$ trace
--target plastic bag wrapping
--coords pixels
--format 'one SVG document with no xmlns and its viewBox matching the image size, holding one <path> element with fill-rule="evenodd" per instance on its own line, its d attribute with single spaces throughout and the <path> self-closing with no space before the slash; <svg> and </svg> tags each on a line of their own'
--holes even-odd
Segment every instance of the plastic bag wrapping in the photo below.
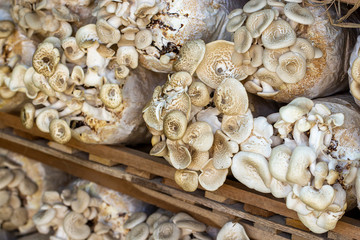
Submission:
<svg viewBox="0 0 360 240">
<path fill-rule="evenodd" d="M 42 204 L 42 196 L 45 191 L 54 190 L 60 189 L 68 183 L 72 178 L 71 176 L 57 169 L 48 166 L 19 154 L 5 150 L 6 149 L 0 149 L 0 156 L 5 160 L 3 164 L 6 168 L 13 169 L 21 169 L 26 175 L 25 180 L 33 182 L 37 185 L 37 190 L 34 194 L 25 196 L 21 193 L 17 193 L 21 199 L 22 203 L 21 206 L 26 208 L 28 217 L 28 221 L 25 225 L 18 227 L 19 232 L 20 230 L 20 235 L 25 234 L 34 230 L 34 226 L 33 222 L 31 218 L 39 209 Z"/>
</svg>

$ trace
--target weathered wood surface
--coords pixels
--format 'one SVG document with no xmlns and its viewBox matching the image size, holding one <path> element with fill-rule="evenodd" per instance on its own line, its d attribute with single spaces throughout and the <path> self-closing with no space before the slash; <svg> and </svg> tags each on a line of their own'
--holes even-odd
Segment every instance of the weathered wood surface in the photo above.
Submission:
<svg viewBox="0 0 360 240">
<path fill-rule="evenodd" d="M 240 183 L 229 180 L 218 190 L 209 194 L 202 190 L 198 190 L 193 193 L 186 193 L 174 185 L 173 177 L 175 171 L 165 160 L 150 156 L 146 153 L 122 146 L 90 145 L 71 140 L 66 146 L 75 149 L 74 154 L 70 154 L 48 147 L 48 141 L 42 139 L 30 141 L 14 134 L 12 130 L 4 129 L 0 131 L 0 146 L 25 155 L 39 161 L 58 168 L 78 177 L 83 178 L 124 193 L 171 211 L 185 211 L 199 216 L 199 219 L 211 225 L 220 226 L 231 216 L 249 221 L 254 224 L 244 223 L 247 229 L 253 229 L 252 238 L 256 239 L 266 233 L 266 237 L 277 239 L 284 239 L 283 234 L 288 235 L 293 239 L 321 239 L 325 237 L 334 238 L 334 236 L 353 239 L 360 239 L 360 223 L 359 219 L 344 217 L 338 223 L 336 228 L 327 234 L 318 235 L 300 229 L 305 227 L 300 222 L 299 226 L 295 224 L 298 219 L 297 215 L 294 211 L 287 209 L 283 200 L 275 198 L 268 194 L 261 194 L 247 188 Z M 41 132 L 35 127 L 29 130 L 23 128 L 18 117 L 4 113 L 0 113 L 0 122 L 12 128 L 30 135 L 50 139 L 49 135 Z M 244 204 L 249 204 L 255 207 L 278 214 L 282 221 L 257 216 L 244 210 Z M 105 166 L 101 164 L 88 161 L 90 155 L 94 155 L 121 165 L 113 167 Z M 167 201 L 174 198 L 174 201 Z M 259 226 L 264 226 L 260 230 Z"/>
</svg>

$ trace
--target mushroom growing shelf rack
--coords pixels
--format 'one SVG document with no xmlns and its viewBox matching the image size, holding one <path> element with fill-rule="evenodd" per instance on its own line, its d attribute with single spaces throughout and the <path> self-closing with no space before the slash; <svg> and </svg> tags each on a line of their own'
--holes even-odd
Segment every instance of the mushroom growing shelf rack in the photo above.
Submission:
<svg viewBox="0 0 360 240">
<path fill-rule="evenodd" d="M 185 192 L 178 188 L 173 179 L 175 171 L 165 160 L 150 156 L 145 148 L 135 149 L 122 146 L 94 145 L 85 144 L 72 139 L 67 145 L 59 145 L 50 141 L 50 136 L 40 131 L 35 127 L 29 130 L 25 129 L 22 125 L 19 117 L 6 113 L 0 113 L 0 147 L 19 153 L 38 161 L 60 169 L 70 174 L 99 184 L 124 193 L 144 201 L 174 212 L 185 211 L 195 216 L 199 220 L 216 227 L 220 227 L 228 221 L 233 220 L 239 221 L 245 228 L 251 239 L 272 239 L 276 240 L 289 239 L 360 239 L 360 226 L 359 211 L 356 210 L 357 217 L 344 216 L 338 223 L 334 230 L 321 235 L 310 233 L 298 219 L 297 215 L 294 211 L 287 209 L 283 200 L 274 198 L 268 194 L 261 194 L 251 190 L 229 178 L 223 186 L 213 193 L 200 189 L 192 193 Z"/>
</svg>

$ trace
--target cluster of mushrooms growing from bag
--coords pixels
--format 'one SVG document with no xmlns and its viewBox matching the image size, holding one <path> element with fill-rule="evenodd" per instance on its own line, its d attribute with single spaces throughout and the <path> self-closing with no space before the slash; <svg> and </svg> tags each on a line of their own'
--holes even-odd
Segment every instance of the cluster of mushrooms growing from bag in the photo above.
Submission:
<svg viewBox="0 0 360 240">
<path fill-rule="evenodd" d="M 108 189 L 87 181 L 77 180 L 71 188 L 66 188 L 60 193 L 56 191 L 45 191 L 42 197 L 42 205 L 37 213 L 33 216 L 33 220 L 39 233 L 48 235 L 50 240 L 63 240 L 74 239 L 81 240 L 85 239 L 90 240 L 113 240 L 118 239 L 141 240 L 152 239 L 156 240 L 167 239 L 176 240 L 180 239 L 187 240 L 195 239 L 208 240 L 214 239 L 214 234 L 218 240 L 228 240 L 235 236 L 239 239 L 249 240 L 243 227 L 238 223 L 229 222 L 217 233 L 216 229 L 209 227 L 195 219 L 186 213 L 181 212 L 174 214 L 161 209 L 149 214 L 149 206 L 140 201 Z"/>
<path fill-rule="evenodd" d="M 134 144 L 146 140 L 151 133 L 151 155 L 163 157 L 176 169 L 175 180 L 185 191 L 194 191 L 200 186 L 209 191 L 214 191 L 223 185 L 231 169 L 232 175 L 249 188 L 286 199 L 287 207 L 296 211 L 304 224 L 315 233 L 322 233 L 333 229 L 346 210 L 360 204 L 359 144 L 357 123 L 360 117 L 355 106 L 350 106 L 346 97 L 309 100 L 346 90 L 348 83 L 345 77 L 351 44 L 350 32 L 331 26 L 323 7 L 310 5 L 300 0 L 250 0 L 240 9 L 222 1 L 178 0 L 119 1 L 115 0 L 79 1 L 76 7 L 72 1 L 63 0 L 29 1 L 13 1 L 11 15 L 17 27 L 8 16 L 0 24 L 11 30 L 0 33 L 0 38 L 3 49 L 0 73 L 0 95 L 2 99 L 11 99 L 19 93 L 30 99 L 22 108 L 21 119 L 25 128 L 33 128 L 34 122 L 41 131 L 49 133 L 56 142 L 65 143 L 73 137 L 83 142 L 109 144 L 119 143 Z M 355 48 L 351 61 L 351 93 L 356 97 L 360 62 L 357 58 L 359 46 Z M 12 36 L 21 35 L 23 43 L 32 43 L 31 62 L 20 53 L 25 50 L 12 51 Z M 266 107 L 258 98 L 290 103 L 271 115 L 264 113 L 277 111 Z"/>
</svg>

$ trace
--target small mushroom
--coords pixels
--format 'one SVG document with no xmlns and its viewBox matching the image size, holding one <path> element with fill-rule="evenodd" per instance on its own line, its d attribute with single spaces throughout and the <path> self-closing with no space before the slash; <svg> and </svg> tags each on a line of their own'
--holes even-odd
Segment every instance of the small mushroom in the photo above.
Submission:
<svg viewBox="0 0 360 240">
<path fill-rule="evenodd" d="M 290 158 L 292 153 L 292 151 L 289 147 L 284 144 L 282 144 L 272 149 L 270 158 L 269 159 L 269 169 L 272 176 L 274 178 L 282 182 L 287 182 L 286 175 L 288 170 Z"/>
<path fill-rule="evenodd" d="M 184 190 L 188 192 L 193 192 L 197 189 L 198 185 L 198 176 L 197 172 L 189 170 L 176 170 L 174 180 L 175 178 L 175 182 Z"/>
<path fill-rule="evenodd" d="M 26 209 L 24 208 L 18 208 L 14 209 L 13 213 L 10 219 L 10 222 L 15 226 L 19 227 L 25 225 L 28 220 L 28 213 Z"/>
<path fill-rule="evenodd" d="M 229 240 L 233 239 L 240 240 L 250 240 L 246 233 L 244 228 L 243 227 L 240 223 L 228 222 L 221 228 L 216 238 L 216 240 Z"/>
<path fill-rule="evenodd" d="M 25 178 L 19 185 L 18 188 L 21 194 L 26 196 L 30 196 L 34 194 L 38 191 L 38 187 L 36 183 L 35 183 L 30 179 L 26 177 Z"/>
<path fill-rule="evenodd" d="M 265 157 L 260 154 L 251 152 L 246 152 L 242 151 L 234 155 L 233 159 L 233 163 L 231 167 L 231 171 L 236 179 L 248 187 L 264 193 L 270 193 L 270 186 L 272 177 L 270 173 L 269 168 L 268 162 Z"/>
<path fill-rule="evenodd" d="M 120 65 L 124 65 L 128 66 L 133 69 L 135 69 L 138 65 L 138 54 L 134 46 L 122 46 L 118 48 L 116 56 L 117 63 Z"/>
<path fill-rule="evenodd" d="M 60 60 L 60 54 L 59 50 L 51 43 L 49 42 L 46 42 L 39 44 L 33 56 L 32 62 L 33 66 L 33 67 L 37 73 L 44 75 L 45 77 L 49 77 L 53 75 Z"/>
<path fill-rule="evenodd" d="M 50 132 L 50 124 L 52 120 L 57 119 L 59 118 L 59 114 L 57 110 L 53 109 L 45 109 L 37 116 L 36 121 L 36 125 L 39 129 L 39 130 L 43 132 L 48 133 Z"/>
<path fill-rule="evenodd" d="M 245 114 L 248 108 L 248 98 L 247 93 L 243 85 L 237 80 L 233 78 L 228 78 L 223 81 L 217 88 L 214 95 L 214 102 L 219 111 L 226 115 L 236 115 Z"/>
<path fill-rule="evenodd" d="M 200 121 L 198 121 L 189 125 L 182 139 L 185 143 L 194 148 L 195 150 L 204 152 L 209 150 L 211 148 L 214 139 L 211 127 L 208 123 Z"/>
<path fill-rule="evenodd" d="M 325 180 L 328 175 L 328 166 L 326 162 L 318 162 L 315 167 L 314 178 L 315 176 L 314 182 L 314 186 L 316 189 L 320 189 L 322 187 Z"/>
<path fill-rule="evenodd" d="M 184 219 L 186 220 L 182 220 L 176 221 L 176 226 L 181 229 L 189 229 L 195 232 L 204 232 L 206 230 L 206 226 L 205 224 L 198 221 L 189 219 Z"/>
<path fill-rule="evenodd" d="M 119 42 L 120 38 L 121 38 L 121 34 L 119 30 L 111 25 L 104 19 L 101 19 L 101 18 L 96 21 L 96 29 L 97 35 L 101 42 L 113 44 Z"/>
<path fill-rule="evenodd" d="M 287 3 L 284 8 L 284 13 L 286 17 L 295 22 L 306 25 L 310 25 L 314 23 L 315 21 L 315 19 L 309 9 L 303 8 L 297 3 L 291 2 L 292 3 Z"/>
<path fill-rule="evenodd" d="M 100 94 L 100 98 L 106 107 L 114 109 L 115 108 L 119 107 L 122 102 L 122 92 L 118 84 L 105 84 L 101 87 Z"/>
<path fill-rule="evenodd" d="M 5 188 L 14 178 L 14 175 L 11 170 L 10 170 L 6 168 L 0 168 L 0 189 L 1 189 Z"/>
<path fill-rule="evenodd" d="M 82 51 L 86 52 L 86 49 L 90 48 L 95 45 L 98 41 L 99 38 L 98 37 L 95 24 L 89 24 L 84 26 L 83 26 L 76 31 L 76 35 L 75 36 L 77 45 Z"/>
<path fill-rule="evenodd" d="M 301 54 L 305 59 L 313 59 L 315 56 L 315 49 L 312 45 L 310 41 L 307 39 L 301 38 L 297 38 L 295 44 L 290 47 L 290 49 L 293 53 L 294 52 Z"/>
<path fill-rule="evenodd" d="M 174 168 L 179 169 L 184 169 L 190 165 L 191 161 L 191 155 L 188 149 L 184 143 L 180 140 L 176 141 L 172 141 L 168 138 L 166 141 L 169 153 L 169 159 Z"/>
<path fill-rule="evenodd" d="M 14 178 L 13 179 L 8 185 L 9 188 L 14 188 L 18 186 L 24 179 L 25 177 L 25 172 L 20 169 L 13 169 L 12 172 L 14 174 Z"/>
<path fill-rule="evenodd" d="M 71 131 L 69 126 L 65 120 L 61 119 L 53 119 L 50 123 L 49 127 L 50 135 L 54 141 L 59 142 L 57 143 L 64 144 L 71 140 Z"/>
<path fill-rule="evenodd" d="M 135 45 L 137 49 L 144 49 L 149 46 L 150 46 L 153 40 L 152 38 L 152 34 L 150 30 L 145 29 L 136 33 L 135 38 Z"/>
<path fill-rule="evenodd" d="M 46 204 L 53 205 L 59 203 L 63 202 L 62 201 L 60 197 L 60 194 L 56 191 L 45 191 L 42 196 L 42 202 Z"/>
<path fill-rule="evenodd" d="M 296 34 L 295 32 L 289 24 L 289 23 L 281 19 L 279 19 L 274 21 L 266 28 L 262 34 L 261 39 L 263 44 L 265 48 L 272 49 L 278 49 L 288 47 L 296 43 Z"/>
<path fill-rule="evenodd" d="M 252 131 L 253 127 L 253 117 L 249 108 L 245 114 L 231 116 L 227 115 L 224 115 L 221 124 L 221 130 L 232 140 L 239 144 L 240 144 L 247 139 L 250 135 Z"/>
<path fill-rule="evenodd" d="M 240 53 L 244 53 L 248 51 L 250 48 L 252 44 L 252 37 L 250 33 L 245 26 L 243 26 L 236 30 L 236 31 L 234 34 L 234 45 L 236 52 Z"/>
<path fill-rule="evenodd" d="M 131 215 L 126 221 L 124 224 L 124 228 L 127 229 L 132 229 L 136 226 L 142 223 L 146 220 L 147 216 L 146 213 L 142 212 L 138 212 L 131 214 Z"/>
<path fill-rule="evenodd" d="M 2 207 L 6 204 L 7 204 L 10 199 L 10 192 L 6 190 L 1 190 L 0 193 L 0 207 Z"/>
<path fill-rule="evenodd" d="M 258 38 L 269 26 L 273 21 L 275 16 L 275 12 L 270 9 L 267 9 L 259 11 L 253 13 L 248 16 L 246 23 L 246 27 L 251 34 L 252 38 Z"/>
<path fill-rule="evenodd" d="M 279 78 L 278 74 L 274 72 L 272 72 L 265 68 L 260 68 L 254 75 L 255 78 L 262 82 L 268 83 L 270 85 L 275 88 L 280 88 L 280 86 L 284 84 L 283 80 Z"/>
<path fill-rule="evenodd" d="M 172 240 L 176 240 L 180 239 L 181 231 L 174 223 L 166 222 L 161 224 L 154 230 L 153 235 L 155 240 L 156 239 L 163 239 Z"/>
<path fill-rule="evenodd" d="M 26 91 L 26 94 L 28 98 L 33 99 L 35 98 L 40 90 L 40 89 L 36 87 L 33 81 L 33 76 L 35 72 L 34 68 L 32 67 L 31 67 L 27 69 L 25 73 L 24 79 L 23 79 Z"/>
<path fill-rule="evenodd" d="M 76 199 L 71 202 L 71 208 L 74 212 L 79 213 L 81 213 L 85 211 L 89 205 L 90 201 L 90 197 L 88 193 L 86 191 L 79 189 L 77 190 Z"/>
<path fill-rule="evenodd" d="M 305 146 L 297 146 L 293 151 L 290 160 L 288 170 L 286 177 L 286 179 L 292 183 L 295 183 L 301 186 L 305 186 L 309 183 L 311 178 L 311 174 L 307 169 L 310 165 L 316 161 L 316 155 L 312 148 Z"/>
<path fill-rule="evenodd" d="M 32 219 L 33 219 L 35 225 L 45 225 L 49 223 L 55 218 L 56 214 L 56 210 L 52 208 L 47 208 L 49 209 L 44 209 L 39 211 L 34 215 Z"/>
<path fill-rule="evenodd" d="M 131 230 L 126 236 L 126 240 L 130 240 L 134 239 L 139 240 L 146 240 L 150 233 L 149 226 L 145 223 L 141 223 L 132 228 Z"/>
<path fill-rule="evenodd" d="M 63 223 L 63 228 L 68 237 L 75 239 L 86 239 L 89 235 L 90 237 L 91 230 L 90 228 L 87 224 L 86 226 L 87 220 L 82 214 L 74 212 L 69 212 L 65 217 Z"/>
<path fill-rule="evenodd" d="M 9 37 L 14 31 L 15 30 L 15 26 L 13 22 L 8 20 L 3 20 L 1 21 L 0 22 L 0 27 L 1 25 L 0 34 L 0 39 L 4 39 Z"/>
<path fill-rule="evenodd" d="M 185 115 L 182 111 L 177 110 L 173 110 L 165 115 L 164 119 L 163 124 L 164 133 L 167 138 L 171 140 L 177 140 L 181 139 L 184 135 L 186 131 L 187 125 L 187 119 Z"/>
<path fill-rule="evenodd" d="M 78 60 L 79 60 L 84 57 L 85 53 L 82 51 L 81 51 L 76 42 L 76 38 L 74 37 L 69 37 L 62 40 L 61 45 L 64 51 L 64 53 L 68 61 L 75 62 Z"/>
<path fill-rule="evenodd" d="M 203 166 L 208 162 L 209 158 L 209 152 L 207 151 L 203 152 L 199 151 L 193 151 L 191 154 L 191 159 L 192 159 L 190 164 L 187 168 L 191 170 L 198 171 L 200 171 Z"/>
<path fill-rule="evenodd" d="M 32 81 L 35 87 L 36 87 L 45 94 L 50 97 L 54 97 L 55 96 L 55 92 L 53 88 L 49 85 L 49 83 L 44 75 L 40 74 L 36 72 L 35 72 L 32 77 Z M 38 93 L 37 98 L 39 95 Z"/>
<path fill-rule="evenodd" d="M 210 94 L 207 87 L 204 83 L 200 82 L 193 82 L 190 86 L 188 90 L 188 94 L 191 100 L 191 102 L 194 106 L 203 107 L 209 104 L 210 100 Z"/>
<path fill-rule="evenodd" d="M 20 115 L 21 120 L 22 124 L 26 129 L 30 129 L 33 127 L 35 114 L 35 109 L 34 105 L 30 103 L 26 103 L 21 110 Z"/>
<path fill-rule="evenodd" d="M 282 119 L 283 120 L 288 123 L 293 123 L 300 119 L 301 118 L 306 114 L 310 112 L 310 111 L 314 105 L 313 101 L 307 98 L 301 97 L 300 97 L 293 100 L 287 105 L 280 108 L 279 112 Z"/>
<path fill-rule="evenodd" d="M 239 145 L 235 142 L 230 140 L 230 138 L 225 135 L 221 130 L 217 130 L 215 133 L 214 137 L 213 152 L 213 164 L 216 169 L 226 169 L 230 167 L 232 162 L 231 158 L 235 152 L 236 154 L 239 150 Z"/>
<path fill-rule="evenodd" d="M 216 190 L 223 185 L 226 179 L 226 177 L 228 173 L 228 169 L 216 169 L 213 164 L 213 160 L 209 158 L 209 161 L 203 166 L 201 170 L 201 174 L 199 176 L 199 182 L 201 186 L 205 189 L 209 191 L 214 191 Z"/>
<path fill-rule="evenodd" d="M 306 60 L 301 54 L 293 52 L 289 52 L 284 54 L 279 57 L 279 64 L 277 68 L 276 69 L 276 73 L 282 81 L 286 82 L 287 83 L 296 83 L 303 79 L 305 79 L 304 78 L 306 74 Z"/>
<path fill-rule="evenodd" d="M 263 54 L 263 60 L 262 60 L 264 67 L 268 70 L 272 72 L 276 72 L 276 69 L 279 64 L 279 57 L 285 53 L 289 51 L 289 48 L 271 49 L 269 49 L 265 48 Z"/>
<path fill-rule="evenodd" d="M 267 1 L 265 0 L 250 0 L 243 6 L 243 10 L 245 13 L 249 13 L 256 12 L 262 9 L 267 5 Z"/>
<path fill-rule="evenodd" d="M 240 14 L 239 12 L 238 15 L 234 16 L 231 15 L 231 13 L 228 16 L 229 20 L 230 19 L 226 26 L 226 30 L 229 32 L 234 32 L 240 28 L 244 23 L 247 17 L 246 14 L 242 14 L 242 12 Z M 231 12 L 238 11 L 240 9 L 236 9 Z M 241 12 L 242 10 L 241 8 Z"/>
</svg>

